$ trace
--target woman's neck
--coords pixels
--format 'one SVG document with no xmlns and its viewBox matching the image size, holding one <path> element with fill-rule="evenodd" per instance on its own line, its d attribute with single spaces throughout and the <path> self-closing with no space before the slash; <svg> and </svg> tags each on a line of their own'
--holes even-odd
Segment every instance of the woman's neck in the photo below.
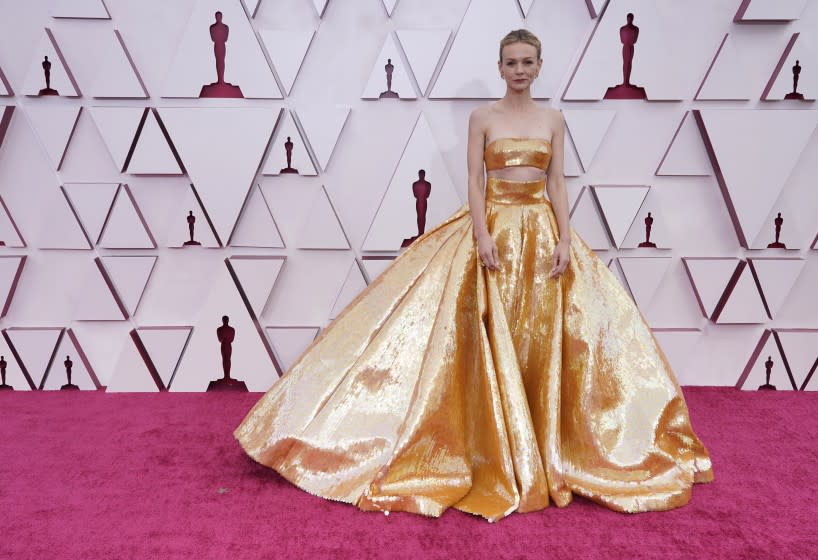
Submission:
<svg viewBox="0 0 818 560">
<path fill-rule="evenodd" d="M 504 97 L 499 102 L 502 108 L 511 112 L 521 112 L 531 108 L 532 106 L 536 105 L 531 95 L 530 88 L 520 92 L 508 89 Z"/>
</svg>

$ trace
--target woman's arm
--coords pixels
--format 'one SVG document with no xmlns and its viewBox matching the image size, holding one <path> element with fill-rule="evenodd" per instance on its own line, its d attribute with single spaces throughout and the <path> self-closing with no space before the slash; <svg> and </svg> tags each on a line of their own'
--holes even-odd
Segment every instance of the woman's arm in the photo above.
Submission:
<svg viewBox="0 0 818 560">
<path fill-rule="evenodd" d="M 473 226 L 473 236 L 478 242 L 478 255 L 481 262 L 491 269 L 499 269 L 499 258 L 496 245 L 488 230 L 486 221 L 485 196 L 485 175 L 483 158 L 485 141 L 485 122 L 482 108 L 476 108 L 469 116 L 467 148 L 468 198 Z"/>
<path fill-rule="evenodd" d="M 558 224 L 559 238 L 554 254 L 554 262 L 549 276 L 553 277 L 562 273 L 567 268 L 571 236 L 569 222 L 569 214 L 567 196 L 564 177 L 564 136 L 565 126 L 562 111 L 557 111 L 553 135 L 551 143 L 552 149 L 552 155 L 547 174 L 546 189 Z"/>
</svg>

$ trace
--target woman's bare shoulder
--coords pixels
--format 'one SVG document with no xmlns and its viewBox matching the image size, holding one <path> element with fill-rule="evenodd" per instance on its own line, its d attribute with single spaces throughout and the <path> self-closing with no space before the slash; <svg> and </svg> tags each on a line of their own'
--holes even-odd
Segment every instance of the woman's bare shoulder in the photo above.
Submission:
<svg viewBox="0 0 818 560">
<path fill-rule="evenodd" d="M 563 122 L 564 118 L 562 110 L 557 108 L 549 107 L 541 107 L 542 115 L 552 123 L 557 124 Z"/>
<path fill-rule="evenodd" d="M 480 131 L 485 135 L 489 129 L 493 111 L 492 105 L 481 105 L 472 110 L 469 117 L 469 128 L 473 131 Z"/>
</svg>

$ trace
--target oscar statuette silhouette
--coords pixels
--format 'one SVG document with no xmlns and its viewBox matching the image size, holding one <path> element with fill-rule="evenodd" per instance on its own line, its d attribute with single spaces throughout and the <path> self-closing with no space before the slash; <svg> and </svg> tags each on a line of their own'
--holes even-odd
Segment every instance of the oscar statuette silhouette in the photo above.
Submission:
<svg viewBox="0 0 818 560">
<path fill-rule="evenodd" d="M 5 390 L 14 390 L 13 386 L 6 384 L 6 375 L 7 363 L 4 356 L 0 355 L 0 376 L 2 383 L 0 383 L 0 391 Z"/>
<path fill-rule="evenodd" d="M 41 96 L 54 96 L 59 95 L 58 91 L 51 88 L 50 83 L 50 74 L 52 63 L 49 61 L 48 56 L 44 56 L 44 60 L 42 62 L 42 67 L 44 72 L 45 78 L 46 87 L 39 90 L 38 95 Z"/>
<path fill-rule="evenodd" d="M 184 242 L 182 246 L 199 246 L 202 244 L 199 242 L 194 240 L 194 232 L 196 219 L 193 213 L 191 209 L 186 219 L 188 226 L 190 239 Z"/>
<path fill-rule="evenodd" d="M 620 84 L 607 89 L 604 99 L 648 99 L 644 88 L 630 83 L 630 80 L 636 43 L 639 35 L 639 27 L 633 24 L 634 16 L 633 12 L 626 15 L 627 23 L 620 28 L 620 39 L 622 43 L 623 75 L 623 82 Z"/>
<path fill-rule="evenodd" d="M 417 235 L 407 238 L 402 241 L 401 248 L 407 247 L 415 240 L 425 232 L 426 217 L 427 209 L 427 203 L 431 190 L 431 183 L 425 179 L 426 172 L 422 168 L 418 172 L 419 179 L 412 184 L 413 194 L 416 200 L 415 208 L 416 212 L 417 227 L 418 231 Z"/>
<path fill-rule="evenodd" d="M 387 90 L 379 94 L 379 98 L 400 98 L 397 92 L 392 91 L 391 87 L 392 81 L 392 77 L 394 69 L 394 66 L 391 61 L 391 58 L 387 59 L 387 63 L 384 67 L 386 75 L 387 86 Z"/>
<path fill-rule="evenodd" d="M 233 391 L 248 392 L 245 382 L 234 379 L 230 377 L 231 368 L 232 344 L 235 338 L 235 329 L 229 325 L 229 316 L 222 316 L 222 325 L 216 329 L 217 338 L 220 344 L 220 349 L 222 360 L 222 366 L 224 377 L 210 382 L 206 391 Z"/>
<path fill-rule="evenodd" d="M 776 387 L 770 383 L 771 370 L 774 362 L 772 360 L 770 355 L 765 362 L 766 374 L 766 382 L 758 387 L 758 390 L 776 390 Z"/>
<path fill-rule="evenodd" d="M 67 383 L 61 387 L 61 390 L 79 390 L 78 386 L 72 383 L 71 379 L 72 377 L 72 370 L 73 362 L 68 355 L 63 363 L 65 368 L 67 377 Z"/>
<path fill-rule="evenodd" d="M 648 212 L 647 216 L 644 220 L 646 232 L 646 236 L 645 241 L 639 243 L 637 247 L 651 247 L 655 248 L 656 244 L 650 241 L 650 235 L 653 222 L 654 219 L 652 217 L 651 212 Z"/>
<path fill-rule="evenodd" d="M 792 66 L 793 82 L 793 87 L 792 92 L 787 93 L 784 98 L 788 100 L 804 100 L 804 94 L 797 92 L 797 88 L 800 74 L 802 68 L 799 60 L 796 60 L 795 65 Z"/>
<path fill-rule="evenodd" d="M 784 220 L 783 219 L 779 211 L 774 221 L 775 229 L 775 241 L 768 244 L 767 248 L 786 248 L 785 244 L 779 241 L 780 237 L 781 229 Z"/>
<path fill-rule="evenodd" d="M 287 136 L 287 140 L 284 144 L 286 156 L 287 166 L 284 168 L 280 169 L 280 173 L 287 173 L 298 174 L 298 170 L 292 167 L 292 153 L 294 145 L 292 141 L 290 136 Z"/>
<path fill-rule="evenodd" d="M 224 81 L 226 50 L 226 43 L 228 39 L 229 31 L 229 27 L 222 22 L 222 13 L 218 10 L 215 14 L 215 23 L 211 24 L 209 28 L 211 40 L 214 42 L 214 54 L 216 66 L 217 81 L 213 83 L 204 85 L 201 89 L 199 98 L 242 98 L 244 97 L 239 86 Z"/>
</svg>

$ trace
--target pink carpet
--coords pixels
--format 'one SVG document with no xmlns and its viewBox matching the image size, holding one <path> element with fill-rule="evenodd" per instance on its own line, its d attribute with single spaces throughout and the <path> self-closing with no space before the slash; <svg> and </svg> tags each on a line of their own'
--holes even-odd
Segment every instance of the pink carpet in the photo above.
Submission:
<svg viewBox="0 0 818 560">
<path fill-rule="evenodd" d="M 107 394 L 100 392 L 19 392 L 0 394 L 0 528 L 0 559 L 137 559 L 366 558 L 649 558 L 818 559 L 818 393 L 754 393 L 725 388 L 685 388 L 694 426 L 712 454 L 716 481 L 694 487 L 692 502 L 678 510 L 631 515 L 616 513 L 578 497 L 569 507 L 509 516 L 495 525 L 451 509 L 438 520 L 399 512 L 387 516 L 312 497 L 246 457 L 232 437 L 232 430 L 261 394 Z"/>
</svg>

